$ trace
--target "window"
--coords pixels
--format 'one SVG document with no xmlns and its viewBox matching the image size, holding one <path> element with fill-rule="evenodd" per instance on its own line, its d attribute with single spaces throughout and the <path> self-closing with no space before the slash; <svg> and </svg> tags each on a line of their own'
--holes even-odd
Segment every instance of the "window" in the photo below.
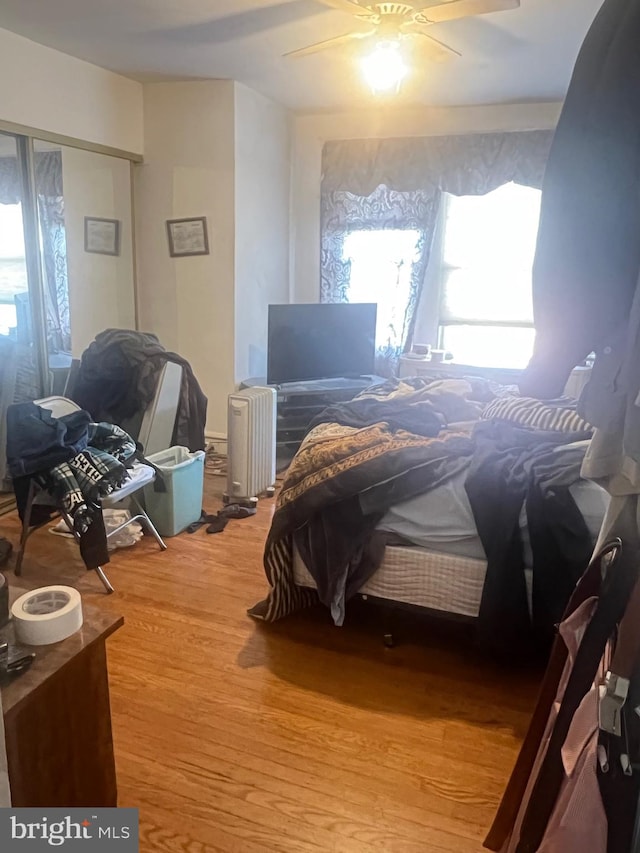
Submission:
<svg viewBox="0 0 640 853">
<path fill-rule="evenodd" d="M 406 309 L 410 298 L 412 270 L 413 264 L 419 260 L 420 254 L 421 231 L 409 229 L 386 229 L 382 230 L 353 230 L 345 236 L 343 244 L 343 261 L 350 264 L 348 302 L 374 302 L 378 303 L 376 343 L 379 348 L 390 346 L 397 347 L 402 343 Z"/>
<path fill-rule="evenodd" d="M 509 183 L 483 196 L 444 196 L 444 226 L 441 251 L 439 322 L 439 345 L 452 353 L 456 361 L 480 367 L 524 368 L 531 356 L 534 339 L 531 278 L 539 218 L 541 193 L 536 189 Z"/>
</svg>

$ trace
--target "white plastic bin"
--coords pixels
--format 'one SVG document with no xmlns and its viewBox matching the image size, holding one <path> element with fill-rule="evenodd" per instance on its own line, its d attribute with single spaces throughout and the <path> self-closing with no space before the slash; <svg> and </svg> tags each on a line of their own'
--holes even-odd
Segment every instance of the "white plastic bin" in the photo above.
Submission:
<svg viewBox="0 0 640 853">
<path fill-rule="evenodd" d="M 159 469 L 166 487 L 166 492 L 155 491 L 153 483 L 144 488 L 146 511 L 161 535 L 169 537 L 179 534 L 189 525 L 200 518 L 202 507 L 205 452 L 201 451 L 191 452 L 186 447 L 174 446 L 166 450 L 157 452 L 146 457 Z"/>
</svg>

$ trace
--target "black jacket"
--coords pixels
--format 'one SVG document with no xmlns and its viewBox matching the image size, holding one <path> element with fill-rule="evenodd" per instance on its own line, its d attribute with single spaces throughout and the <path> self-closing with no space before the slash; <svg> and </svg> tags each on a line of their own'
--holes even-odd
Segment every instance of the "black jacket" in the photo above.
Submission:
<svg viewBox="0 0 640 853">
<path fill-rule="evenodd" d="M 555 633 L 555 625 L 560 619 L 573 589 L 588 564 L 593 548 L 590 532 L 568 488 L 578 480 L 585 449 L 581 446 L 558 449 L 567 442 L 567 433 L 521 428 L 506 423 L 481 421 L 474 430 L 475 448 L 465 486 L 488 563 L 478 620 L 478 639 L 486 649 L 499 655 L 535 650 L 547 654 Z M 519 520 L 523 504 L 526 508 L 533 559 L 532 616 L 530 621 L 525 576 L 525 560 Z"/>
<path fill-rule="evenodd" d="M 607 357 L 613 344 L 624 332 L 636 286 L 640 263 L 640 0 L 605 0 L 581 48 L 552 146 L 543 185 L 541 214 L 533 276 L 533 291 L 536 343 L 533 358 L 520 384 L 522 394 L 546 399 L 561 395 L 571 369 L 593 351 Z"/>
<path fill-rule="evenodd" d="M 137 438 L 144 411 L 153 398 L 156 390 L 158 373 L 166 362 L 174 362 L 182 366 L 182 382 L 178 409 L 172 441 L 193 451 L 204 449 L 207 400 L 201 389 L 189 363 L 179 355 L 166 351 L 155 335 L 131 330 L 108 329 L 97 336 L 84 353 L 71 395 L 75 402 L 90 413 L 94 420 L 117 424 L 133 437 Z"/>
</svg>

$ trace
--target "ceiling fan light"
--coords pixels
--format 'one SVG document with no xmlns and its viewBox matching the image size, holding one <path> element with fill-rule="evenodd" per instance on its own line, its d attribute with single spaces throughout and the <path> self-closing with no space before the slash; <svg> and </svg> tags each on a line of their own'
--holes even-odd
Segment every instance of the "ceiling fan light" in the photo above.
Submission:
<svg viewBox="0 0 640 853">
<path fill-rule="evenodd" d="M 366 82 L 375 93 L 391 93 L 399 91 L 400 86 L 409 70 L 402 56 L 399 41 L 382 41 L 377 44 L 372 52 L 364 56 L 361 60 L 361 69 Z"/>
</svg>

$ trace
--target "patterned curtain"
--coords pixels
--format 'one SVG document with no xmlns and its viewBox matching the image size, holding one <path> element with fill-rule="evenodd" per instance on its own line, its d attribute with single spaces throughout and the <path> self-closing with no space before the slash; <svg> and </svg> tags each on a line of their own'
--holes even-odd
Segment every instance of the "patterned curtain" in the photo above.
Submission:
<svg viewBox="0 0 640 853">
<path fill-rule="evenodd" d="M 376 139 L 357 139 L 326 142 L 322 155 L 322 192 L 341 190 L 367 197 L 381 185 L 400 191 L 422 190 L 429 193 L 439 190 L 456 195 L 482 195 L 510 182 L 541 188 L 553 135 L 552 131 L 525 131 L 515 132 L 453 136 Z"/>
<path fill-rule="evenodd" d="M 66 240 L 64 213 L 64 196 L 51 196 L 38 194 L 38 209 L 42 236 L 45 295 L 46 305 L 48 346 L 50 352 L 61 351 L 70 352 L 71 346 Z"/>
<path fill-rule="evenodd" d="M 398 356 L 411 347 L 416 311 L 429 258 L 433 234 L 438 210 L 439 194 L 428 194 L 422 191 L 399 192 L 380 185 L 371 195 L 364 197 L 341 191 L 323 193 L 321 217 L 321 302 L 348 302 L 351 273 L 351 262 L 344 254 L 344 242 L 347 235 L 355 231 L 410 230 L 418 232 L 415 257 L 412 264 L 408 297 L 404 305 L 399 306 L 394 319 L 385 327 L 382 341 L 378 330 L 376 370 L 379 375 L 387 376 L 394 375 Z M 398 268 L 396 281 L 389 281 L 389 287 L 397 287 L 402 270 Z"/>
<path fill-rule="evenodd" d="M 442 191 L 456 195 L 483 195 L 510 181 L 534 187 L 541 186 L 553 134 L 550 130 L 522 132 L 400 139 L 374 139 L 333 141 L 325 144 L 322 157 L 321 228 L 321 278 L 320 301 L 325 302 L 349 301 L 351 264 L 344 252 L 345 237 L 357 230 L 410 229 L 419 231 L 417 259 L 413 263 L 408 301 L 397 312 L 403 319 L 388 330 L 387 338 L 378 350 L 377 370 L 383 375 L 391 375 L 399 355 L 411 348 L 417 308 L 429 259 Z"/>
<path fill-rule="evenodd" d="M 43 256 L 44 290 L 49 351 L 70 351 L 70 328 L 63 184 L 61 151 L 52 150 L 34 153 L 35 178 Z M 0 204 L 17 204 L 22 198 L 21 176 L 17 159 L 3 156 L 0 160 Z"/>
</svg>

